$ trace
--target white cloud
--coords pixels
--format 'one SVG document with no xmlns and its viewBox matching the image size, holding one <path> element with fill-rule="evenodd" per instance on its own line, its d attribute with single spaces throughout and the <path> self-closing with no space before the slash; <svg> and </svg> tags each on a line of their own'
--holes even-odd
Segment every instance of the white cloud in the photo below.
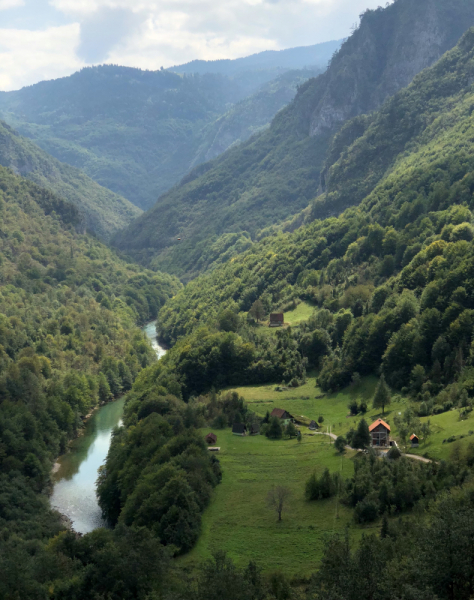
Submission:
<svg viewBox="0 0 474 600">
<path fill-rule="evenodd" d="M 218 0 L 89 0 L 49 0 L 48 7 L 72 22 L 71 29 L 61 27 L 51 28 L 38 32 L 1 29 L 0 45 L 6 47 L 5 36 L 11 39 L 9 47 L 0 56 L 0 90 L 31 83 L 35 80 L 69 74 L 85 63 L 111 62 L 131 66 L 152 69 L 171 66 L 197 59 L 235 58 L 268 49 L 280 49 L 311 44 L 346 37 L 360 14 L 367 8 L 376 8 L 381 0 Z M 17 2 L 21 0 L 0 0 L 0 7 L 7 2 Z M 69 38 L 65 31 L 74 32 Z"/>
<path fill-rule="evenodd" d="M 69 74 L 83 67 L 84 63 L 77 58 L 76 49 L 79 42 L 80 32 L 79 23 L 65 26 L 47 29 L 43 31 L 33 31 L 13 29 L 0 29 L 0 90 L 7 90 L 15 89 L 47 79 L 52 79 Z"/>
<path fill-rule="evenodd" d="M 11 8 L 23 6 L 25 2 L 23 1 L 25 0 L 0 0 L 0 10 L 6 10 Z"/>
</svg>

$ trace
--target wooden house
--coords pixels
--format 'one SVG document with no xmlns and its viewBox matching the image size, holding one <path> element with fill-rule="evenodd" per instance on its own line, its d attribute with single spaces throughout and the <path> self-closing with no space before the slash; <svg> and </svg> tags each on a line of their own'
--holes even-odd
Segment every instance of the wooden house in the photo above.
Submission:
<svg viewBox="0 0 474 600">
<path fill-rule="evenodd" d="M 269 326 L 272 327 L 279 327 L 283 326 L 284 322 L 284 314 L 282 313 L 274 313 L 270 314 L 270 319 Z"/>
<path fill-rule="evenodd" d="M 288 425 L 289 422 L 293 420 L 293 416 L 285 410 L 283 409 L 274 408 L 270 416 L 272 417 L 276 417 L 280 420 L 283 425 Z"/>
<path fill-rule="evenodd" d="M 417 435 L 413 434 L 410 437 L 411 446 L 414 447 L 418 447 L 419 445 L 419 439 Z"/>
<path fill-rule="evenodd" d="M 316 421 L 312 420 L 309 425 L 309 429 L 312 431 L 315 431 L 318 427 Z"/>
<path fill-rule="evenodd" d="M 247 430 L 246 425 L 238 423 L 234 423 L 232 429 L 232 433 L 235 435 L 243 436 L 247 435 Z"/>
<path fill-rule="evenodd" d="M 390 426 L 386 422 L 381 419 L 379 419 L 371 424 L 369 430 L 372 440 L 372 447 L 384 447 L 389 446 L 390 440 Z"/>
<path fill-rule="evenodd" d="M 205 441 L 209 444 L 215 444 L 217 440 L 217 436 L 213 433 L 208 433 L 205 437 Z"/>
</svg>

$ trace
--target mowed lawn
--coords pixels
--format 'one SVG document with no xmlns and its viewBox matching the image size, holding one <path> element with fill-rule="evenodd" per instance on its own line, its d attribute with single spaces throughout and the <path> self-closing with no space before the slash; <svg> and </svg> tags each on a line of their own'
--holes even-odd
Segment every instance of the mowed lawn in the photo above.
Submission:
<svg viewBox="0 0 474 600">
<path fill-rule="evenodd" d="M 353 452 L 341 459 L 326 436 L 305 433 L 302 443 L 298 443 L 296 439 L 272 441 L 261 435 L 242 437 L 232 435 L 230 429 L 214 431 L 218 437 L 216 445 L 222 448 L 218 456 L 224 473 L 222 483 L 215 489 L 211 504 L 204 513 L 202 533 L 196 546 L 189 554 L 180 559 L 181 564 L 192 567 L 211 557 L 212 552 L 219 549 L 225 550 L 240 565 L 246 565 L 249 560 L 255 560 L 266 572 L 282 568 L 289 574 L 307 576 L 316 569 L 323 552 L 326 535 L 335 532 L 343 532 L 347 525 L 353 525 L 352 511 L 339 503 L 336 498 L 314 502 L 307 502 L 304 497 L 305 482 L 313 471 L 320 475 L 327 466 L 332 472 L 340 470 L 345 478 L 353 473 Z M 278 523 L 276 513 L 266 506 L 267 493 L 273 485 L 285 485 L 291 489 L 291 498 L 283 513 L 282 521 Z M 203 436 L 209 430 L 202 430 Z"/>
</svg>

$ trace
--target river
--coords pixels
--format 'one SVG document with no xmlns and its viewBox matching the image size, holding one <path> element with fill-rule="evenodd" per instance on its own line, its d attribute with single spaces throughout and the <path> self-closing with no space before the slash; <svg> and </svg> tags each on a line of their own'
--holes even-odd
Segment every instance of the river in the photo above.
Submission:
<svg viewBox="0 0 474 600">
<path fill-rule="evenodd" d="M 94 413 L 85 426 L 84 435 L 73 441 L 69 452 L 58 459 L 53 476 L 54 486 L 53 493 L 50 500 L 51 506 L 67 517 L 71 521 L 73 529 L 80 533 L 87 533 L 97 528 L 105 525 L 101 515 L 101 511 L 96 498 L 96 484 L 98 468 L 104 463 L 109 449 L 113 430 L 116 426 L 121 424 L 124 405 L 124 397 L 102 407 Z M 149 339 L 158 357 L 162 356 L 167 352 L 158 343 L 156 339 L 156 323 L 152 322 L 146 325 L 143 329 Z"/>
</svg>

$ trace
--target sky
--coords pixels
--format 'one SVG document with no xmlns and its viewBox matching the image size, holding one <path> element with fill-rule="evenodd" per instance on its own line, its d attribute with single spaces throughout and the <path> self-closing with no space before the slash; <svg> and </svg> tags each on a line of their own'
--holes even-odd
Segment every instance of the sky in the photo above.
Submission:
<svg viewBox="0 0 474 600">
<path fill-rule="evenodd" d="M 42 81 L 69 75 L 85 66 L 110 63 L 155 70 L 185 63 L 195 59 L 213 60 L 224 58 L 237 58 L 265 50 L 276 50 L 308 45 L 347 37 L 363 11 L 381 5 L 380 0 L 0 0 L 0 91 L 13 90 Z"/>
</svg>

